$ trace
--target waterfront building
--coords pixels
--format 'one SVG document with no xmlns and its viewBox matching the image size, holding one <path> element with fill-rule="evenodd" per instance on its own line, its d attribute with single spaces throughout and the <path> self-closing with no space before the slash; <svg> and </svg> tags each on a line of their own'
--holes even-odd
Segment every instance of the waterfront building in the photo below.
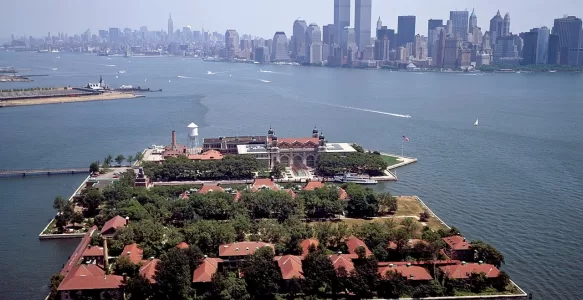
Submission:
<svg viewBox="0 0 583 300">
<path fill-rule="evenodd" d="M 334 31 L 335 33 L 334 25 L 332 24 L 327 24 L 329 25 L 324 25 L 322 28 L 322 41 L 324 45 L 332 45 L 334 42 Z"/>
<path fill-rule="evenodd" d="M 355 37 L 355 32 L 354 28 L 345 27 L 342 33 L 342 39 L 345 43 L 340 46 L 343 48 L 344 53 L 348 53 L 348 49 L 356 50 L 357 47 Z"/>
<path fill-rule="evenodd" d="M 476 17 L 475 11 L 476 10 L 472 9 L 472 12 L 469 19 L 469 33 L 472 33 L 472 28 L 478 26 L 477 15 Z"/>
<path fill-rule="evenodd" d="M 428 40 L 428 56 L 432 57 L 436 56 L 435 55 L 434 51 L 435 43 L 439 38 L 439 34 L 441 32 L 435 29 L 437 28 L 441 28 L 445 25 L 443 25 L 443 20 L 441 19 L 429 19 L 428 22 L 428 32 L 427 36 Z"/>
<path fill-rule="evenodd" d="M 442 68 L 444 63 L 445 53 L 445 45 L 447 33 L 445 28 L 441 27 L 438 27 L 434 29 L 436 33 L 437 31 L 438 36 L 437 40 L 435 42 L 434 55 L 432 56 L 433 60 L 433 65 L 437 67 Z"/>
<path fill-rule="evenodd" d="M 350 4 L 351 0 L 334 0 L 334 25 L 336 33 L 335 36 L 334 43 L 340 45 L 346 44 L 346 41 L 342 40 L 344 28 L 349 27 L 350 25 L 351 14 L 350 9 Z"/>
<path fill-rule="evenodd" d="M 355 34 L 356 44 L 361 51 L 365 49 L 365 47 L 371 44 L 371 37 L 372 7 L 372 0 L 355 0 Z"/>
<path fill-rule="evenodd" d="M 111 43 L 118 43 L 120 39 L 120 29 L 118 28 L 109 28 L 109 40 L 107 40 Z"/>
<path fill-rule="evenodd" d="M 469 14 L 467 10 L 465 11 L 450 11 L 450 19 L 452 22 L 452 28 L 453 34 L 459 36 L 462 40 L 463 41 L 467 41 L 467 36 L 469 31 L 468 24 Z"/>
<path fill-rule="evenodd" d="M 427 37 L 417 34 L 415 37 L 414 51 L 414 55 L 417 60 L 426 60 L 428 56 L 428 49 L 427 43 L 428 45 Z"/>
<path fill-rule="evenodd" d="M 536 64 L 546 64 L 548 60 L 549 43 L 549 39 L 550 31 L 546 26 L 544 26 L 538 29 L 537 46 L 536 60 Z"/>
<path fill-rule="evenodd" d="M 461 37 L 457 36 L 447 36 L 445 42 L 444 53 L 443 68 L 454 69 L 459 68 L 459 62 L 458 60 L 462 43 Z"/>
<path fill-rule="evenodd" d="M 558 64 L 559 60 L 560 52 L 560 45 L 559 36 L 555 34 L 550 34 L 549 36 L 548 49 L 548 55 L 547 64 L 554 65 Z"/>
<path fill-rule="evenodd" d="M 262 64 L 269 63 L 270 61 L 270 55 L 269 48 L 266 46 L 256 46 L 254 52 L 254 60 Z"/>
<path fill-rule="evenodd" d="M 239 35 L 237 31 L 232 29 L 225 31 L 225 58 L 231 60 L 229 59 L 233 59 L 237 57 L 239 46 Z"/>
<path fill-rule="evenodd" d="M 288 40 L 285 32 L 275 32 L 273 39 L 271 53 L 272 61 L 276 62 L 287 61 L 289 60 L 288 49 Z"/>
<path fill-rule="evenodd" d="M 509 35 L 514 38 L 514 43 L 516 46 L 518 52 L 518 56 L 521 57 L 522 57 L 523 43 L 523 42 L 522 38 L 518 35 Z"/>
<path fill-rule="evenodd" d="M 504 36 L 502 37 L 498 37 L 495 47 L 493 50 L 493 58 L 496 63 L 514 64 L 518 62 L 519 56 L 517 47 L 514 36 Z"/>
<path fill-rule="evenodd" d="M 415 39 L 415 34 L 416 16 L 398 16 L 398 27 L 397 29 L 398 33 L 398 37 L 397 46 L 404 46 L 408 43 L 414 43 Z"/>
<path fill-rule="evenodd" d="M 538 41 L 538 28 L 534 28 L 528 32 L 524 32 L 520 34 L 520 35 L 523 40 L 523 51 L 521 63 L 523 65 L 527 65 L 536 64 Z"/>
<path fill-rule="evenodd" d="M 293 46 L 292 49 L 292 59 L 293 59 L 299 62 L 304 62 L 306 55 L 306 42 L 305 38 L 307 29 L 308 28 L 307 23 L 303 19 L 299 18 L 299 19 L 295 20 L 293 26 L 292 42 Z"/>
<path fill-rule="evenodd" d="M 580 59 L 579 54 L 583 52 L 582 45 L 582 20 L 574 16 L 566 16 L 566 17 L 555 19 L 552 33 L 558 36 L 559 40 L 559 63 L 563 65 L 578 65 L 583 64 L 583 59 Z"/>
<path fill-rule="evenodd" d="M 385 26 L 381 26 L 377 31 L 374 49 L 374 60 L 385 61 L 389 60 L 390 43 L 389 36 L 390 34 L 394 35 L 394 30 L 389 29 Z"/>
<path fill-rule="evenodd" d="M 498 9 L 497 13 L 490 21 L 489 33 L 490 37 L 491 48 L 494 48 L 497 40 L 498 38 L 503 36 L 504 19 L 502 17 L 499 10 Z"/>
<path fill-rule="evenodd" d="M 172 42 L 174 40 L 173 38 L 174 32 L 173 21 L 170 13 L 169 15 L 168 24 L 168 42 Z"/>
<path fill-rule="evenodd" d="M 311 23 L 308 28 L 305 34 L 305 42 L 306 54 L 305 52 L 306 62 L 312 64 L 320 64 L 321 66 L 322 60 L 322 36 L 320 28 L 316 23 Z"/>
</svg>

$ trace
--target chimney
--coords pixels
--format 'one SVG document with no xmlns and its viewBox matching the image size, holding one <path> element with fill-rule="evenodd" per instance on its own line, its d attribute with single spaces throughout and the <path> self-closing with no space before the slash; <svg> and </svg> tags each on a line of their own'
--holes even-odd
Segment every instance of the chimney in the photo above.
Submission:
<svg viewBox="0 0 583 300">
<path fill-rule="evenodd" d="M 105 273 L 108 274 L 109 274 L 110 270 L 109 269 L 109 263 L 108 258 L 109 260 L 108 254 L 108 250 L 107 239 L 105 238 L 103 238 L 103 243 L 104 259 L 104 263 Z"/>
<path fill-rule="evenodd" d="M 172 140 L 171 144 L 173 148 L 174 147 L 176 146 L 176 133 L 173 129 L 172 134 Z"/>
</svg>

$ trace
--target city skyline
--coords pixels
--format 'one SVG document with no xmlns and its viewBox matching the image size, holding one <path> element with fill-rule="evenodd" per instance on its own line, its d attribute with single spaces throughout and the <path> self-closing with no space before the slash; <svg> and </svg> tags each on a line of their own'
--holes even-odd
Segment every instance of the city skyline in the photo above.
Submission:
<svg viewBox="0 0 583 300">
<path fill-rule="evenodd" d="M 0 38 L 5 39 L 12 34 L 16 36 L 45 36 L 49 32 L 55 33 L 80 34 L 89 28 L 93 32 L 111 27 L 136 29 L 142 26 L 147 26 L 149 30 L 167 30 L 169 14 L 172 14 L 175 29 L 190 25 L 195 31 L 203 27 L 212 31 L 224 32 L 228 29 L 235 29 L 241 34 L 248 34 L 265 38 L 272 37 L 275 31 L 284 31 L 291 37 L 293 21 L 299 17 L 303 18 L 308 23 L 316 23 L 321 26 L 334 23 L 334 0 L 312 2 L 308 0 L 278 3 L 277 13 L 268 13 L 269 0 L 251 0 L 244 3 L 234 1 L 196 2 L 177 0 L 160 3 L 148 0 L 144 1 L 129 0 L 122 3 L 106 0 L 100 1 L 100 7 L 116 7 L 105 14 L 73 14 L 69 11 L 86 11 L 87 7 L 82 3 L 57 0 L 48 3 L 25 0 L 16 3 L 12 2 L 3 5 L 11 13 L 0 20 Z M 478 26 L 487 29 L 489 20 L 499 9 L 503 15 L 508 11 L 512 16 L 512 29 L 514 33 L 525 32 L 534 27 L 553 27 L 553 20 L 566 14 L 577 15 L 583 10 L 583 3 L 565 0 L 559 5 L 550 6 L 545 2 L 538 0 L 528 2 L 528 9 L 525 9 L 524 3 L 495 0 L 484 3 L 477 1 L 445 0 L 438 3 L 432 2 L 405 4 L 395 2 L 372 0 L 372 9 L 371 28 L 376 28 L 376 22 L 379 16 L 388 28 L 397 29 L 397 19 L 399 15 L 416 15 L 416 33 L 426 35 L 427 21 L 431 19 L 448 19 L 450 11 L 467 9 L 470 13 L 473 7 L 478 17 Z M 355 25 L 355 1 L 351 0 L 350 27 Z M 225 4 L 231 9 L 225 11 Z M 66 4 L 68 10 L 61 9 Z M 32 12 L 29 7 L 37 8 Z M 266 7 L 259 11 L 258 7 Z M 43 11 L 40 15 L 35 11 Z"/>
</svg>

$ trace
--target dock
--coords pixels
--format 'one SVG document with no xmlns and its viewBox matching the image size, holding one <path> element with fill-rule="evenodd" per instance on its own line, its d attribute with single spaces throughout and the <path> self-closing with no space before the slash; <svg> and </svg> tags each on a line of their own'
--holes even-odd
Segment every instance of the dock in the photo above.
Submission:
<svg viewBox="0 0 583 300">
<path fill-rule="evenodd" d="M 84 168 L 77 168 L 55 169 L 42 169 L 20 170 L 0 170 L 0 177 L 16 177 L 37 176 L 45 176 L 43 175 L 49 176 L 53 175 L 74 174 L 88 174 L 90 170 L 86 167 Z"/>
</svg>

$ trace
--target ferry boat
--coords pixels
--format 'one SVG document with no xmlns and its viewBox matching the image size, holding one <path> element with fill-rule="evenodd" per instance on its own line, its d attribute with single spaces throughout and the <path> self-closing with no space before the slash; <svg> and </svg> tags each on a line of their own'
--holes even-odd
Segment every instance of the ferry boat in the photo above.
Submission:
<svg viewBox="0 0 583 300">
<path fill-rule="evenodd" d="M 351 173 L 346 173 L 346 174 L 339 176 L 335 176 L 334 179 L 335 182 L 344 183 L 353 183 L 367 185 L 377 184 L 379 182 L 378 181 Z"/>
</svg>

